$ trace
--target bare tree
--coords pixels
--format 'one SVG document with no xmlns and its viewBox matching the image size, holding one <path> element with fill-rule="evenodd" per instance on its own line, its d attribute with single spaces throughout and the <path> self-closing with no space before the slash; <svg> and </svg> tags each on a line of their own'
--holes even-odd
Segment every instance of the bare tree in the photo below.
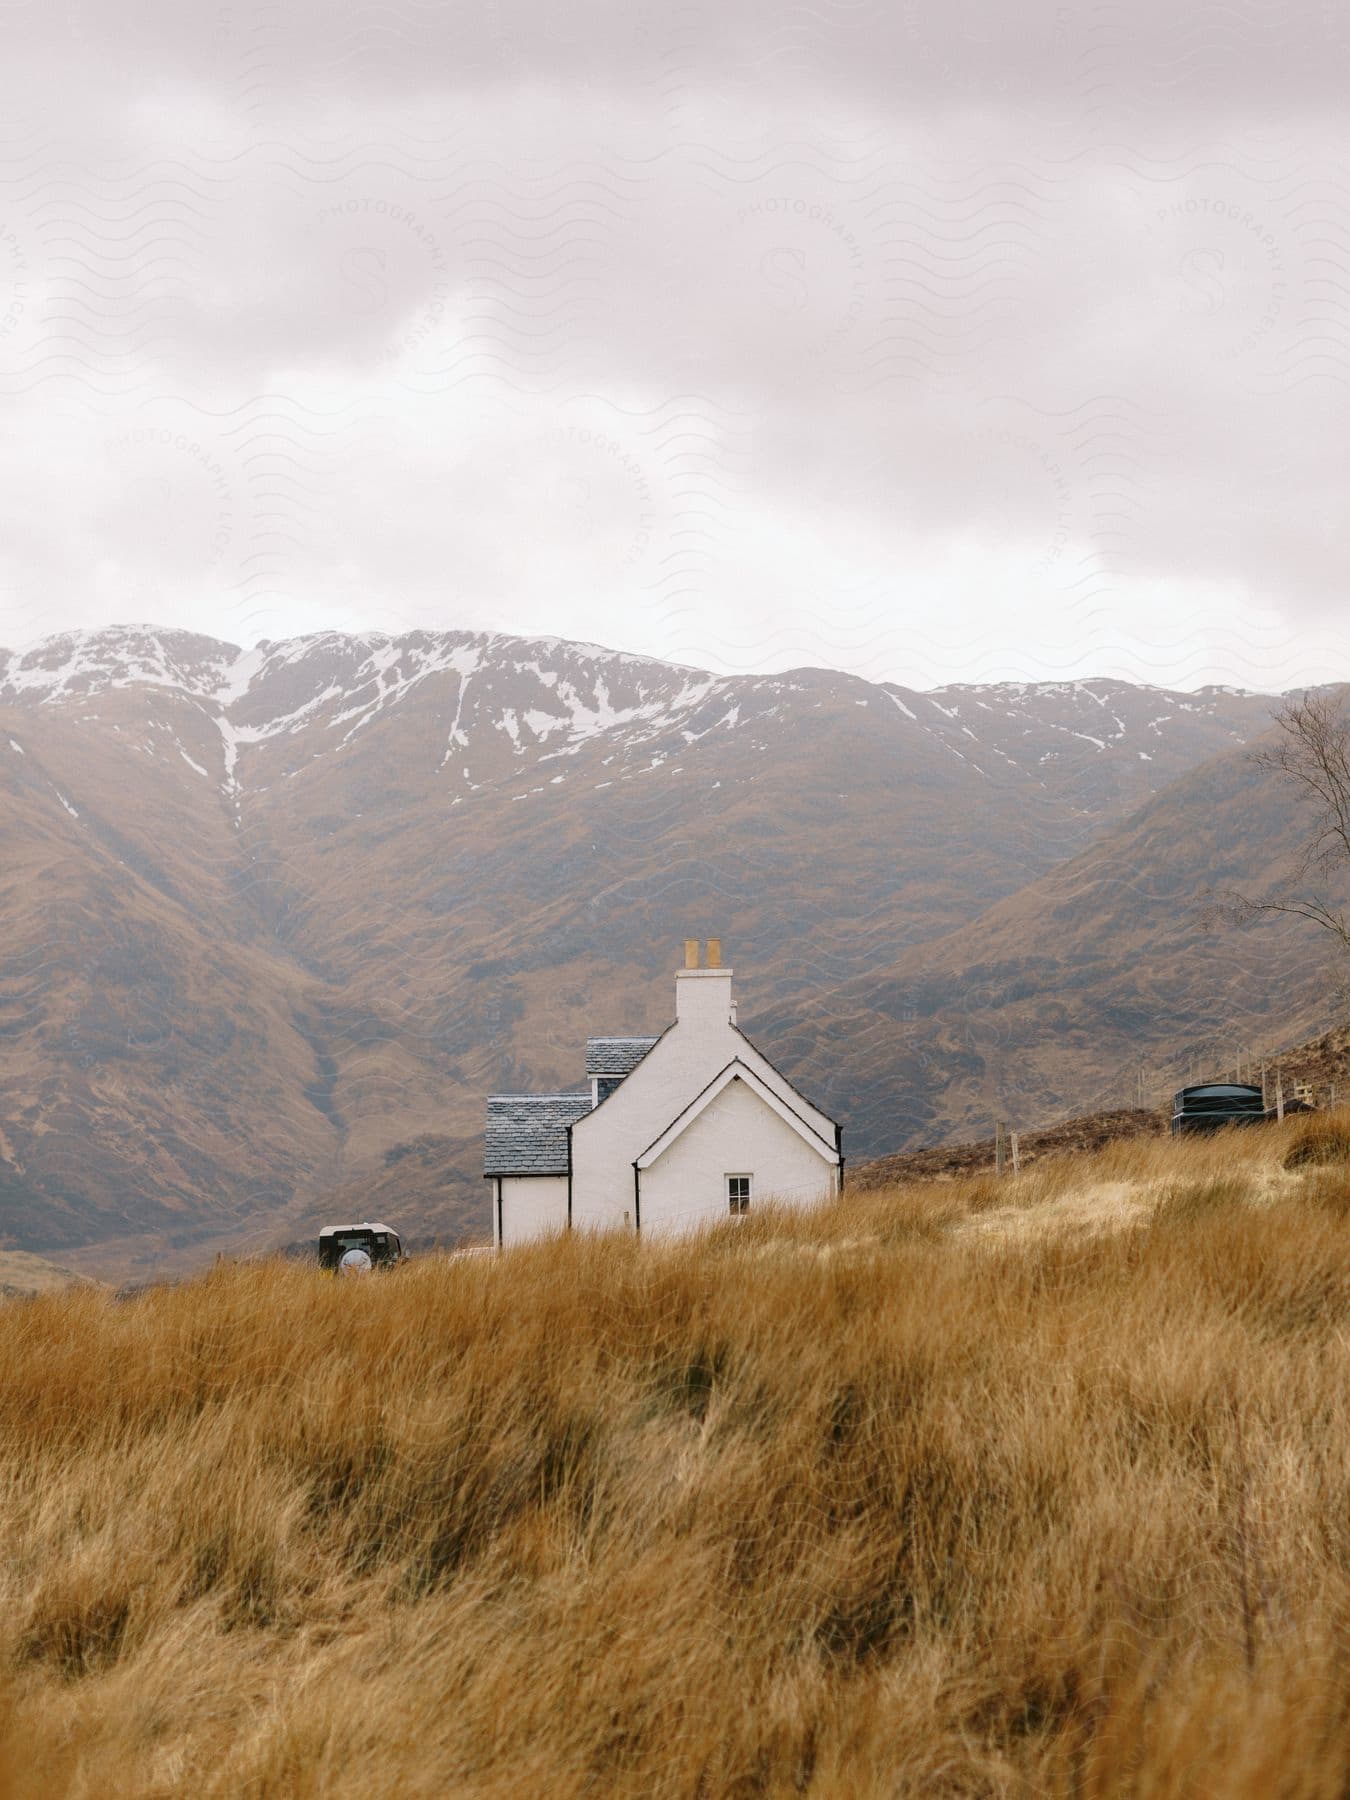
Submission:
<svg viewBox="0 0 1350 1800">
<path fill-rule="evenodd" d="M 1241 923 L 1272 912 L 1306 918 L 1333 936 L 1342 950 L 1350 951 L 1350 918 L 1318 892 L 1343 869 L 1350 869 L 1350 714 L 1346 709 L 1346 689 L 1305 693 L 1300 699 L 1288 701 L 1272 715 L 1281 735 L 1274 744 L 1251 753 L 1256 766 L 1285 778 L 1308 811 L 1309 831 L 1288 878 L 1279 890 L 1259 900 L 1236 894 L 1227 895 L 1230 910 Z"/>
</svg>

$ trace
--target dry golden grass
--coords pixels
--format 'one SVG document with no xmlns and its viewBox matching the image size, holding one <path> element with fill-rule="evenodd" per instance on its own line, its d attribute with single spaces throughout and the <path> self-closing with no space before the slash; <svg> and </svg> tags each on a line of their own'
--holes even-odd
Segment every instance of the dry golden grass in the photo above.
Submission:
<svg viewBox="0 0 1350 1800">
<path fill-rule="evenodd" d="M 493 1258 L 433 1259 L 363 1283 L 335 1283 L 298 1267 L 237 1265 L 124 1302 L 81 1290 L 0 1307 L 0 1670 L 0 1797 L 100 1796 L 782 1795 L 1344 1796 L 1350 1777 L 1350 1237 L 1350 1162 L 1283 1167 L 1303 1125 L 1204 1142 L 1140 1142 L 1035 1168 L 991 1193 L 983 1181 L 869 1193 L 802 1220 L 754 1218 L 681 1248 L 579 1238 Z M 1098 1219 L 1048 1233 L 1035 1217 L 1086 1191 L 1104 1195 Z"/>
</svg>

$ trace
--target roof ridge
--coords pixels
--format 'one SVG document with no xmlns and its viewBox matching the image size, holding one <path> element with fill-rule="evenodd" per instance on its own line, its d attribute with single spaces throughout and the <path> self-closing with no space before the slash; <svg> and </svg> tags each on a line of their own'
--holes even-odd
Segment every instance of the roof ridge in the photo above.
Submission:
<svg viewBox="0 0 1350 1800">
<path fill-rule="evenodd" d="M 569 1090 L 541 1093 L 534 1092 L 488 1095 L 488 1104 L 496 1102 L 549 1101 L 580 1099 L 591 1100 L 590 1089 Z"/>
</svg>

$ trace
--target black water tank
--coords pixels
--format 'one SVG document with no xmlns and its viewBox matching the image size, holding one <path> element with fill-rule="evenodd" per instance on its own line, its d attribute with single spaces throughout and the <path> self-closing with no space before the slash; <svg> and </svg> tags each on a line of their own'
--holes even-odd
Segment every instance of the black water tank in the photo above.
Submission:
<svg viewBox="0 0 1350 1800">
<path fill-rule="evenodd" d="M 1262 1089 L 1258 1086 L 1229 1082 L 1215 1082 L 1189 1086 L 1175 1093 L 1171 1132 L 1215 1130 L 1230 1124 L 1248 1124 L 1264 1121 L 1267 1115 Z"/>
</svg>

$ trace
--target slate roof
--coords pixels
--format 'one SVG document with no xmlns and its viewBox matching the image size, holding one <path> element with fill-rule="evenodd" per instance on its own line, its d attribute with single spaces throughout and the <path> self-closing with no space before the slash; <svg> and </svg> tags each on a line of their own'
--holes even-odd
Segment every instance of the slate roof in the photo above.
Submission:
<svg viewBox="0 0 1350 1800">
<path fill-rule="evenodd" d="M 567 1127 L 592 1110 L 591 1094 L 588 1090 L 544 1095 L 505 1095 L 488 1097 L 485 1136 L 485 1175 L 540 1174 L 566 1174 L 568 1170 Z"/>
<path fill-rule="evenodd" d="M 585 1066 L 587 1075 L 616 1075 L 625 1076 L 631 1072 L 658 1040 L 656 1036 L 597 1036 L 586 1039 Z"/>
</svg>

